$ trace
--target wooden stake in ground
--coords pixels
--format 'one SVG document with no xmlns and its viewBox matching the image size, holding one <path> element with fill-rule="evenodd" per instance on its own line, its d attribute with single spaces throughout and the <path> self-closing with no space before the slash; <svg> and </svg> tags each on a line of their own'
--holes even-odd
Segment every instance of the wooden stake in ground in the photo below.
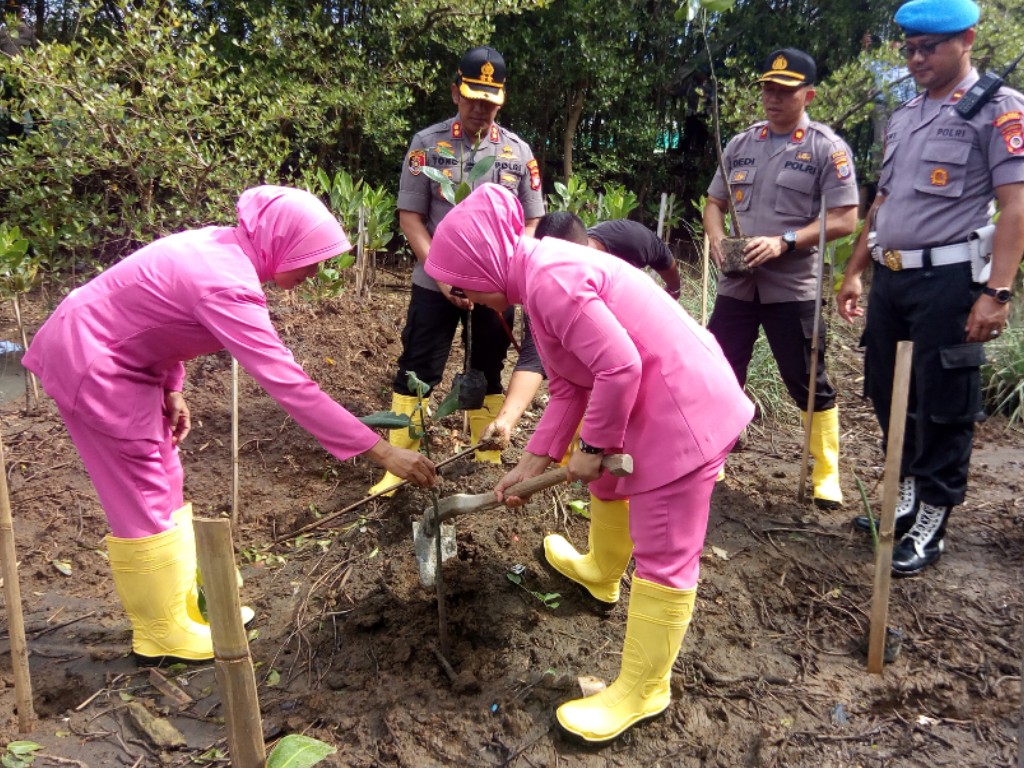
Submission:
<svg viewBox="0 0 1024 768">
<path fill-rule="evenodd" d="M 266 757 L 253 665 L 241 616 L 241 603 L 238 593 L 230 521 L 226 519 L 196 519 L 194 523 L 200 572 L 202 572 L 215 658 L 215 673 L 224 713 L 231 764 L 235 768 L 264 768 Z"/>
<path fill-rule="evenodd" d="M 868 672 L 880 674 L 883 668 L 891 574 L 895 513 L 899 492 L 900 470 L 904 438 L 913 346 L 912 342 L 902 341 L 898 343 L 886 450 L 886 458 L 883 483 L 883 497 L 878 542 L 875 555 L 875 570 L 868 650 Z"/>
<path fill-rule="evenodd" d="M 26 389 L 26 409 L 31 408 L 32 404 L 38 406 L 40 401 L 38 385 L 36 376 L 30 371 L 26 370 L 28 385 Z M 22 319 L 20 308 L 20 302 L 16 293 L 12 299 L 12 303 L 17 325 L 21 336 L 23 350 L 27 352 L 28 346 L 27 334 Z M 33 403 L 28 402 L 28 393 L 29 389 L 31 390 Z"/>
<path fill-rule="evenodd" d="M 708 298 L 710 260 L 709 255 L 709 238 L 705 232 L 703 239 L 702 278 L 701 309 L 701 326 L 707 327 L 707 320 Z"/>
<path fill-rule="evenodd" d="M 816 394 L 817 372 L 817 362 L 819 347 L 820 321 L 824 278 L 824 259 L 826 248 L 826 228 L 827 212 L 825 194 L 821 194 L 819 250 L 817 257 L 821 265 L 816 291 L 810 357 L 809 393 L 806 407 L 804 440 L 800 468 L 798 495 L 798 502 L 804 504 L 811 436 L 814 414 L 814 403 Z"/>
<path fill-rule="evenodd" d="M 6 467 L 2 439 L 0 437 L 0 554 L 11 651 L 11 659 L 14 677 L 19 733 L 30 732 L 35 717 L 33 705 L 27 646 L 17 570 L 16 552 L 11 509 L 6 478 Z"/>
</svg>

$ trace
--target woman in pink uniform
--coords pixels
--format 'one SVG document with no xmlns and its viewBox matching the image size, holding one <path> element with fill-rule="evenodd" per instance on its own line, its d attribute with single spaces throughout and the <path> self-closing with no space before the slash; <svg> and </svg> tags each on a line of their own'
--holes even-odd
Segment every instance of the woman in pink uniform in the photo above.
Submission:
<svg viewBox="0 0 1024 768">
<path fill-rule="evenodd" d="M 426 267 L 428 275 L 462 290 L 470 300 L 500 310 L 511 304 L 524 305 L 549 381 L 550 400 L 519 464 L 495 486 L 500 498 L 511 484 L 538 474 L 564 454 L 582 420 L 579 443 L 568 462 L 569 477 L 587 482 L 600 498 L 629 498 L 629 529 L 635 563 L 620 674 L 608 688 L 595 695 L 561 704 L 556 714 L 566 731 L 593 743 L 611 740 L 639 721 L 662 713 L 670 704 L 670 674 L 693 610 L 711 495 L 719 469 L 754 410 L 714 339 L 644 273 L 610 255 L 550 237 L 539 241 L 525 235 L 520 202 L 497 184 L 478 188 L 446 217 L 436 230 Z M 599 477 L 602 453 L 631 453 L 635 473 L 622 479 Z M 622 577 L 629 559 L 628 536 L 623 531 L 616 542 L 604 536 L 591 544 L 621 551 L 615 581 Z M 606 553 L 591 551 L 590 556 L 607 564 Z M 510 507 L 524 500 L 507 497 Z"/>
<path fill-rule="evenodd" d="M 289 187 L 263 186 L 244 191 L 237 205 L 237 227 L 211 227 L 170 235 L 146 246 L 69 294 L 39 330 L 23 360 L 55 402 L 95 487 L 112 532 L 107 541 L 116 588 L 133 626 L 133 649 L 140 658 L 212 659 L 211 635 L 195 604 L 196 556 L 190 506 L 183 502 L 183 476 L 177 446 L 190 430 L 190 414 L 182 394 L 186 360 L 224 349 L 300 424 L 340 461 L 361 453 L 416 485 L 433 486 L 434 465 L 419 453 L 394 448 L 330 398 L 308 377 L 281 341 L 272 324 L 261 284 L 270 281 L 290 290 L 317 273 L 317 264 L 352 248 L 332 213 L 313 194 Z"/>
</svg>

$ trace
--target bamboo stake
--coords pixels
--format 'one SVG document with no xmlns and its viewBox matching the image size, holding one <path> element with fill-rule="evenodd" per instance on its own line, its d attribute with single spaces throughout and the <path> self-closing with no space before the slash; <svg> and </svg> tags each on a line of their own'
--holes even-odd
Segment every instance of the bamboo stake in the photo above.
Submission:
<svg viewBox="0 0 1024 768">
<path fill-rule="evenodd" d="M 710 266 L 709 261 L 709 236 L 705 233 L 703 237 L 702 281 L 701 304 L 701 324 L 703 327 L 707 326 L 709 275 Z"/>
<path fill-rule="evenodd" d="M 240 512 L 239 495 L 239 430 L 238 426 L 239 418 L 239 365 L 237 359 L 232 358 L 232 364 L 231 443 L 232 480 L 231 501 L 231 524 L 237 526 Z"/>
<path fill-rule="evenodd" d="M 23 351 L 27 352 L 28 348 L 28 343 L 26 331 L 22 320 L 20 308 L 20 304 L 17 294 L 12 299 L 13 307 L 22 342 Z M 33 372 L 26 370 L 26 371 L 33 398 L 33 403 L 38 407 L 40 400 L 37 379 Z M 26 402 L 26 410 L 31 408 L 31 404 Z M 28 400 L 28 390 L 26 390 L 26 401 Z"/>
<path fill-rule="evenodd" d="M 196 519 L 194 523 L 199 564 L 203 577 L 215 658 L 214 664 L 216 680 L 223 707 L 231 765 L 235 768 L 264 768 L 266 757 L 254 669 L 241 616 L 241 603 L 238 593 L 230 521 L 226 519 Z"/>
<path fill-rule="evenodd" d="M 882 673 L 884 658 L 884 644 L 886 636 L 896 504 L 898 500 L 900 471 L 905 430 L 913 347 L 913 343 L 909 341 L 900 341 L 897 346 L 893 389 L 889 421 L 883 487 L 883 496 L 878 543 L 875 558 L 875 569 L 868 652 L 868 672 L 878 674 Z"/>
<path fill-rule="evenodd" d="M 806 496 L 805 490 L 807 477 L 811 435 L 814 415 L 814 402 L 816 393 L 820 322 L 824 276 L 823 262 L 826 246 L 826 228 L 827 212 L 825 195 L 821 194 L 819 250 L 817 257 L 823 266 L 819 272 L 816 290 L 810 357 L 810 369 L 808 395 L 805 417 L 805 430 L 798 490 L 798 502 L 804 503 Z"/>
<path fill-rule="evenodd" d="M 17 569 L 17 565 L 11 506 L 9 500 L 3 444 L 0 437 L 0 553 L 11 650 L 11 661 L 14 675 L 16 703 L 18 714 L 18 728 L 20 733 L 26 733 L 31 730 L 35 715 L 33 706 L 28 654 Z"/>
<path fill-rule="evenodd" d="M 657 230 L 657 235 L 659 239 L 664 239 L 664 227 L 666 212 L 667 194 L 662 192 L 660 203 Z"/>
</svg>

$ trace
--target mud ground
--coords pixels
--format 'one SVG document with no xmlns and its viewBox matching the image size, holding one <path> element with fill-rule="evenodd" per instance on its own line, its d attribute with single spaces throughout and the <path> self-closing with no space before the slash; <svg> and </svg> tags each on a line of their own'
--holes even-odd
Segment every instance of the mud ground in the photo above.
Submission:
<svg viewBox="0 0 1024 768">
<path fill-rule="evenodd" d="M 267 743 L 291 732 L 312 735 L 338 748 L 323 766 L 531 766 L 794 767 L 1016 766 L 1020 722 L 1021 572 L 1024 561 L 1024 441 L 997 416 L 979 426 L 967 503 L 955 513 L 942 561 L 920 578 L 893 581 L 888 624 L 904 633 L 898 654 L 880 676 L 867 673 L 865 656 L 874 569 L 871 544 L 848 523 L 861 508 L 860 483 L 874 510 L 880 507 L 884 458 L 875 420 L 860 397 L 860 360 L 849 332 L 839 331 L 829 347 L 833 374 L 841 393 L 845 509 L 824 513 L 796 499 L 802 441 L 795 412 L 753 426 L 715 493 L 694 620 L 673 673 L 673 704 L 664 715 L 603 748 L 585 747 L 560 735 L 552 713 L 559 703 L 578 695 L 578 675 L 612 680 L 617 673 L 629 591 L 609 615 L 600 614 L 571 584 L 545 567 L 539 548 L 545 532 L 558 531 L 585 547 L 588 524 L 567 502 L 586 497 L 578 486 L 538 495 L 524 511 L 500 510 L 457 520 L 458 556 L 443 567 L 448 651 L 442 663 L 437 595 L 419 584 L 410 525 L 430 501 L 426 492 L 408 489 L 342 514 L 297 540 L 288 534 L 357 502 L 380 473 L 369 461 L 335 462 L 243 373 L 240 388 L 240 519 L 234 534 L 246 602 L 257 611 L 251 643 Z M 20 396 L 0 406 L 38 723 L 29 734 L 18 734 L 6 614 L 0 617 L 0 746 L 19 738 L 42 744 L 33 766 L 228 766 L 222 708 L 210 664 L 160 670 L 190 696 L 182 706 L 162 694 L 129 655 L 130 628 L 114 594 L 105 555 L 103 514 L 51 402 L 35 405 Z M 387 273 L 369 301 L 347 295 L 315 305 L 278 293 L 270 295 L 276 324 L 297 358 L 326 391 L 359 415 L 385 408 L 407 299 L 405 276 Z M 188 497 L 200 517 L 231 513 L 230 359 L 220 354 L 191 362 L 186 392 L 195 426 L 182 451 Z M 461 460 L 446 468 L 440 495 L 489 490 L 501 470 Z M 130 723 L 133 703 L 165 719 L 183 734 L 184 747 L 156 748 Z M 459 417 L 440 423 L 431 445 L 435 459 L 453 455 L 466 440 Z M 23 308 L 31 331 L 46 317 L 54 296 L 31 295 Z M 505 459 L 511 466 L 543 404 L 540 397 Z M 16 339 L 11 313 L 4 313 L 0 338 Z M 520 585 L 507 577 L 521 566 Z M 457 345 L 450 368 L 462 362 Z"/>
</svg>

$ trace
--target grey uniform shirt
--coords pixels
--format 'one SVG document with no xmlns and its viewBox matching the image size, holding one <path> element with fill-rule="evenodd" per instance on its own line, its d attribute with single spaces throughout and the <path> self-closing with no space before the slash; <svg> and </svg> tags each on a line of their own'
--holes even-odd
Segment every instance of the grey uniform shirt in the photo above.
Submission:
<svg viewBox="0 0 1024 768">
<path fill-rule="evenodd" d="M 493 155 L 496 159 L 491 171 L 478 181 L 476 186 L 490 182 L 502 185 L 516 195 L 523 207 L 524 219 L 540 218 L 544 213 L 544 202 L 538 165 L 529 146 L 515 134 L 495 124 L 482 139 L 475 156 L 473 150 L 474 139 L 464 136 L 459 118 L 455 117 L 420 131 L 414 136 L 407 153 L 400 183 L 397 204 L 398 210 L 415 212 L 424 215 L 426 227 L 431 237 L 442 218 L 454 207 L 441 195 L 441 185 L 431 180 L 421 171 L 425 167 L 436 168 L 458 184 L 468 173 L 478 160 Z M 413 272 L 413 284 L 438 291 L 436 282 L 426 274 L 418 259 Z"/>
<path fill-rule="evenodd" d="M 733 200 L 744 236 L 779 236 L 784 232 L 801 228 L 819 216 L 822 192 L 826 195 L 827 207 L 831 209 L 856 205 L 859 198 L 851 152 L 847 144 L 826 125 L 812 121 L 805 113 L 786 143 L 774 149 L 767 121 L 758 122 L 731 140 L 724 151 L 724 164 L 728 171 Z M 745 276 L 719 275 L 718 294 L 752 302 L 756 293 L 762 303 L 814 300 L 820 271 L 817 247 L 781 254 Z M 727 201 L 728 194 L 719 169 L 707 191 L 710 195 Z"/>
<path fill-rule="evenodd" d="M 887 197 L 877 212 L 875 225 L 879 247 L 893 249 L 915 249 L 965 242 L 969 233 L 990 223 L 995 186 L 1024 182 L 1024 95 L 1005 86 L 969 121 L 956 114 L 955 104 L 978 78 L 977 70 L 973 71 L 957 86 L 938 110 L 925 111 L 925 94 L 919 95 L 895 111 L 888 125 L 879 189 Z"/>
</svg>

